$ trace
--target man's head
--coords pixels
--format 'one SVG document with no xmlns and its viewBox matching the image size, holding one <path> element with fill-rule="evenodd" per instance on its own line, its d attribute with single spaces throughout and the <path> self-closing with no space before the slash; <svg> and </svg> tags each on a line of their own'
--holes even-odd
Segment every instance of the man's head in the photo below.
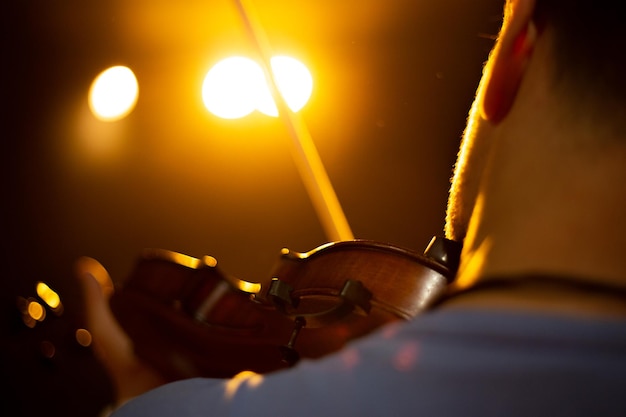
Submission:
<svg viewBox="0 0 626 417">
<path fill-rule="evenodd" d="M 554 89 L 573 105 L 572 111 L 579 117 L 592 118 L 593 123 L 606 123 L 614 125 L 622 138 L 626 132 L 626 119 L 624 111 L 626 107 L 626 28 L 624 24 L 626 16 L 622 2 L 615 0 L 604 1 L 592 0 L 536 0 L 533 19 L 540 31 L 550 30 L 552 37 L 552 48 L 554 63 L 552 76 Z"/>
<path fill-rule="evenodd" d="M 532 55 L 537 36 L 548 41 L 550 54 L 546 63 L 548 93 L 557 98 L 563 123 L 601 126 L 612 131 L 612 136 L 626 138 L 626 25 L 626 15 L 619 1 L 577 0 L 509 0 L 506 4 L 502 30 L 497 43 L 485 67 L 484 75 L 468 120 L 468 124 L 455 170 L 447 216 L 446 233 L 449 238 L 461 241 L 466 235 L 470 217 L 478 195 L 479 183 L 487 163 L 493 127 L 506 118 L 517 97 L 518 89 L 525 76 L 527 61 Z"/>
<path fill-rule="evenodd" d="M 618 1 L 570 0 L 512 0 L 507 2 L 502 29 L 488 61 L 472 108 L 459 154 L 451 189 L 446 222 L 446 237 L 464 242 L 466 253 L 475 252 L 480 247 L 497 247 L 488 260 L 492 273 L 514 270 L 515 254 L 524 253 L 526 265 L 517 265 L 518 269 L 531 268 L 563 272 L 568 261 L 572 264 L 570 272 L 587 269 L 590 263 L 599 259 L 590 255 L 578 270 L 571 258 L 580 248 L 573 245 L 590 244 L 595 235 L 611 242 L 607 247 L 623 246 L 625 230 L 620 230 L 621 212 L 626 211 L 623 183 L 626 178 L 626 29 L 621 22 L 626 18 Z M 558 249 L 564 255 L 559 260 Z"/>
</svg>

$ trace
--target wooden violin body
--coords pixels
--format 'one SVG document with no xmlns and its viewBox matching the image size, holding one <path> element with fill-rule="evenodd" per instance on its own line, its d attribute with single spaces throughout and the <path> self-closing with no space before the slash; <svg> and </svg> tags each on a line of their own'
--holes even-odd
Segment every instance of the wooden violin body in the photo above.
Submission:
<svg viewBox="0 0 626 417">
<path fill-rule="evenodd" d="M 306 253 L 283 250 L 271 276 L 265 282 L 248 282 L 229 276 L 220 270 L 214 258 L 198 259 L 166 250 L 147 250 L 139 260 L 132 275 L 111 299 L 111 307 L 121 325 L 134 341 L 137 354 L 171 380 L 200 376 L 211 377 L 229 377 L 245 370 L 265 373 L 288 367 L 300 358 L 318 358 L 338 350 L 351 340 L 362 336 L 389 322 L 414 318 L 439 296 L 455 273 L 455 258 L 459 255 L 454 243 L 437 238 L 423 254 L 377 242 L 355 240 L 330 243 Z"/>
</svg>

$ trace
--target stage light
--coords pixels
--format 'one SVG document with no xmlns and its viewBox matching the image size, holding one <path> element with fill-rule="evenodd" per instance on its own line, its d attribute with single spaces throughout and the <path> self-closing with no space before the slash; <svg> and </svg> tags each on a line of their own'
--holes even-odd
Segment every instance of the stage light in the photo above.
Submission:
<svg viewBox="0 0 626 417">
<path fill-rule="evenodd" d="M 307 67 L 302 63 L 296 59 L 286 56 L 277 56 L 270 59 L 271 67 L 279 90 L 289 108 L 294 112 L 296 112 L 303 108 L 308 101 L 312 93 L 313 85 L 313 78 Z M 261 112 L 267 115 L 277 117 L 278 111 L 268 87 L 265 88 L 266 93 L 262 96 L 257 108 Z"/>
<path fill-rule="evenodd" d="M 34 300 L 30 300 L 28 304 L 27 310 L 29 315 L 33 319 L 37 321 L 42 321 L 45 319 L 46 313 L 44 307 L 38 302 Z"/>
<path fill-rule="evenodd" d="M 38 282 L 36 285 L 36 290 L 37 294 L 45 303 L 51 309 L 56 313 L 61 314 L 63 310 L 63 306 L 60 299 L 59 295 L 46 284 L 42 282 Z"/>
<path fill-rule="evenodd" d="M 219 117 L 229 119 L 241 118 L 257 110 L 267 115 L 278 117 L 278 111 L 260 65 L 248 58 L 242 57 L 230 57 L 219 62 L 210 69 L 205 78 L 202 88 L 202 95 L 205 106 L 211 113 Z M 293 58 L 285 56 L 276 56 L 271 59 L 271 65 L 277 86 L 285 101 L 291 110 L 295 112 L 300 110 L 308 101 L 312 93 L 313 81 L 311 74 L 304 64 Z"/>
<path fill-rule="evenodd" d="M 133 72 L 128 67 L 122 66 L 115 66 L 107 69 L 98 75 L 92 83 L 89 93 L 89 105 L 92 112 L 96 118 L 105 121 L 113 121 L 121 119 L 128 115 L 134 109 L 138 96 L 138 82 Z"/>
<path fill-rule="evenodd" d="M 206 75 L 202 89 L 202 95 L 205 106 L 210 112 L 219 117 L 227 119 L 234 119 L 243 117 L 255 110 L 258 95 L 262 94 L 263 78 L 263 73 L 261 69 L 253 60 L 243 57 L 231 57 L 218 62 Z"/>
<path fill-rule="evenodd" d="M 75 338 L 78 344 L 84 347 L 86 347 L 90 346 L 93 340 L 93 338 L 91 334 L 88 330 L 81 328 L 80 328 L 75 331 Z"/>
</svg>

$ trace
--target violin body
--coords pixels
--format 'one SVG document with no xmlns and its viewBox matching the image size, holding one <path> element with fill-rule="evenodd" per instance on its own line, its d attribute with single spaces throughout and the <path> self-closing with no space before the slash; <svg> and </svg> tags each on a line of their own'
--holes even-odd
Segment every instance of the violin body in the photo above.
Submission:
<svg viewBox="0 0 626 417">
<path fill-rule="evenodd" d="M 198 259 L 166 250 L 148 250 L 140 257 L 132 274 L 111 299 L 111 307 L 116 317 L 135 344 L 136 353 L 170 380 L 194 377 L 229 377 L 245 370 L 266 373 L 289 367 L 300 358 L 318 358 L 338 350 L 351 340 L 362 336 L 392 321 L 412 319 L 429 306 L 443 291 L 454 275 L 456 253 L 450 255 L 447 250 L 453 242 L 440 240 L 432 243 L 424 254 L 377 242 L 356 240 L 330 243 L 303 254 L 284 249 L 270 277 L 264 282 L 249 282 L 224 274 L 213 257 Z"/>
</svg>

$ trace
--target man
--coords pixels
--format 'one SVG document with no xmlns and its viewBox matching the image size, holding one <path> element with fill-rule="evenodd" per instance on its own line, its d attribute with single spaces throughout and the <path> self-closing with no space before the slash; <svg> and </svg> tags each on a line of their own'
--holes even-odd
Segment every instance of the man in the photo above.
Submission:
<svg viewBox="0 0 626 417">
<path fill-rule="evenodd" d="M 624 15 L 618 2 L 566 0 L 512 0 L 507 3 L 503 27 L 482 79 L 460 151 L 451 190 L 446 229 L 447 237 L 464 243 L 460 269 L 451 291 L 433 310 L 408 323 L 391 325 L 320 361 L 304 362 L 290 370 L 263 376 L 249 375 L 229 380 L 194 379 L 165 385 L 132 399 L 117 411 L 116 416 L 252 415 L 256 416 L 401 415 L 449 416 L 626 415 L 626 257 L 621 253 L 626 246 L 626 192 L 626 73 Z M 137 362 L 119 330 L 120 344 L 99 336 L 107 325 L 93 319 L 93 332 L 109 358 L 105 362 L 117 377 L 120 396 L 132 396 L 160 384 L 159 377 Z M 93 281 L 86 278 L 85 285 L 93 301 L 91 315 L 107 314 Z M 134 369 L 145 373 L 135 387 L 117 371 Z M 106 275 L 95 267 L 83 263 L 82 275 Z"/>
</svg>

